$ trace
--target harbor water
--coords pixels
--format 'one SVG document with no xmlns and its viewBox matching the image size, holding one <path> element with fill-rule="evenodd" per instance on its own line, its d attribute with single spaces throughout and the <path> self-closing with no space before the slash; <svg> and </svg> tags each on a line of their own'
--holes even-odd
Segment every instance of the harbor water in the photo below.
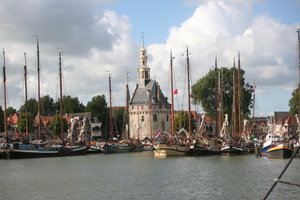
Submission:
<svg viewBox="0 0 300 200">
<path fill-rule="evenodd" d="M 154 158 L 152 152 L 142 152 L 138 153 L 108 154 L 98 154 L 82 156 L 49 158 L 31 159 L 0 160 L 0 176 L 1 200 L 17 200 L 70 199 L 74 200 L 113 199 L 119 200 L 150 199 L 199 199 L 203 200 L 228 199 L 262 199 L 286 164 L 289 160 L 275 160 L 264 158 L 257 158 L 253 155 L 230 156 L 183 157 L 163 158 Z M 278 183 L 268 199 L 300 199 L 300 188 Z M 300 159 L 295 159 L 283 176 L 281 180 L 300 183 Z"/>
</svg>

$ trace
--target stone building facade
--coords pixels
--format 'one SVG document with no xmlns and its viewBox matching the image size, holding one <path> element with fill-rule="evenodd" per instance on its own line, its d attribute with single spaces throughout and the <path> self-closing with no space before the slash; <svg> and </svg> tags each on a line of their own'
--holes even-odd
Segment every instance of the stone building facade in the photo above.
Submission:
<svg viewBox="0 0 300 200">
<path fill-rule="evenodd" d="M 140 51 L 139 61 L 140 65 L 137 69 L 137 76 L 138 82 L 135 88 L 131 98 L 129 102 L 129 118 L 130 138 L 136 138 L 143 139 L 146 137 L 150 138 L 154 138 L 155 133 L 159 131 L 164 132 L 171 132 L 171 106 L 168 102 L 167 97 L 164 96 L 157 81 L 155 80 L 151 80 L 150 73 L 150 69 L 147 63 L 147 59 L 146 50 L 143 45 L 142 49 Z"/>
</svg>

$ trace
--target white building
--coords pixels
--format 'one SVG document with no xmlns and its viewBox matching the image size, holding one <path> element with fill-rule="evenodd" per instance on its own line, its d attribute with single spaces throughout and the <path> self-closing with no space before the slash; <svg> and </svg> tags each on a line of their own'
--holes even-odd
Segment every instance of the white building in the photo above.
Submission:
<svg viewBox="0 0 300 200">
<path fill-rule="evenodd" d="M 130 138 L 136 138 L 143 139 L 146 137 L 150 138 L 154 138 L 155 133 L 159 131 L 164 132 L 164 131 L 171 132 L 171 106 L 162 92 L 159 85 L 157 81 L 151 80 L 150 73 L 150 69 L 147 63 L 147 57 L 144 45 L 140 51 L 139 61 L 140 65 L 137 69 L 137 76 L 138 82 L 129 103 Z"/>
</svg>

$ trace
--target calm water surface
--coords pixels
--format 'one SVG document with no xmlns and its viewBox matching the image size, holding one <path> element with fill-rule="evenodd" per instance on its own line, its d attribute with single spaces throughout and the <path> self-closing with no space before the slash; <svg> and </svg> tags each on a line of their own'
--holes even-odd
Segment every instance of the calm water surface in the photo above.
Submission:
<svg viewBox="0 0 300 200">
<path fill-rule="evenodd" d="M 154 158 L 152 152 L 140 152 L 142 153 L 109 154 L 103 154 L 69 157 L 14 160 L 0 160 L 0 199 L 7 200 L 18 200 L 69 199 L 76 200 L 105 199 L 114 199 L 119 200 L 124 199 L 161 199 L 165 200 L 172 199 L 208 199 L 212 200 L 219 199 L 262 199 L 273 183 L 273 179 L 277 177 L 288 160 L 273 160 L 265 158 L 257 158 L 253 155 L 227 157 L 223 156 L 195 157 Z M 290 199 L 300 199 L 300 187 L 290 186 L 278 183 L 268 199 Z M 281 179 L 293 182 L 300 182 L 300 159 L 295 159 Z"/>
</svg>

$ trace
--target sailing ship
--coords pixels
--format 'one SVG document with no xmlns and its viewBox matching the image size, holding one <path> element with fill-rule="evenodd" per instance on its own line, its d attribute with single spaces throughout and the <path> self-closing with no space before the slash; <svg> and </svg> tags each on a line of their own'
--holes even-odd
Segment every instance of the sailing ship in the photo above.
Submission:
<svg viewBox="0 0 300 200">
<path fill-rule="evenodd" d="M 60 140 L 53 142 L 47 141 L 43 143 L 39 140 L 35 141 L 31 141 L 30 143 L 26 144 L 22 144 L 16 143 L 10 148 L 6 152 L 6 158 L 33 158 L 48 157 L 69 156 L 78 155 L 82 155 L 86 153 L 87 147 L 85 146 L 71 145 L 65 146 L 64 141 L 64 134 L 63 119 L 62 90 L 62 79 L 61 62 L 61 58 L 62 54 L 59 50 L 59 64 L 60 86 L 60 109 L 61 131 L 61 135 Z M 37 44 L 38 66 L 38 80 L 39 78 L 39 70 L 40 72 L 39 63 L 39 42 L 37 37 Z M 25 55 L 25 65 L 24 69 L 25 79 L 25 93 L 27 92 L 26 75 L 26 53 Z M 40 125 L 38 125 L 38 137 L 40 140 Z M 40 119 L 40 111 L 38 111 L 38 119 Z M 4 67 L 3 73 L 5 73 L 5 69 Z M 38 83 L 38 85 L 38 91 L 40 88 Z M 25 128 L 28 130 L 28 127 Z M 27 97 L 27 93 L 25 96 Z M 25 125 L 28 126 L 28 124 Z"/>
<path fill-rule="evenodd" d="M 206 136 L 205 133 L 205 115 L 204 113 L 201 117 L 201 123 L 199 129 L 198 129 L 196 137 L 193 138 L 192 144 L 190 148 L 190 151 L 191 155 L 196 156 L 212 155 L 216 155 L 220 154 L 221 150 L 220 142 L 216 134 L 214 134 L 212 138 Z M 216 111 L 217 115 L 216 120 L 216 127 L 215 132 L 219 132 L 217 131 L 221 129 L 217 126 L 222 123 L 222 117 L 223 101 L 221 93 L 222 93 L 221 86 L 221 75 L 219 69 L 218 71 L 217 62 L 217 56 L 215 59 L 215 71 L 218 72 L 217 75 L 217 83 L 216 85 L 218 86 L 216 94 Z"/>
<path fill-rule="evenodd" d="M 173 85 L 173 59 L 172 52 L 170 52 L 170 65 L 171 87 L 171 98 L 172 102 L 171 107 L 171 136 L 167 133 L 165 133 L 163 138 L 163 134 L 154 146 L 154 156 L 157 157 L 178 156 L 188 155 L 190 152 L 190 144 L 185 140 L 189 139 L 188 135 L 183 136 L 183 137 L 180 135 L 175 133 L 174 126 L 174 106 Z M 188 87 L 188 91 L 189 119 L 189 134 L 191 131 L 191 118 L 190 113 L 191 115 L 190 108 L 190 93 L 189 72 L 189 56 L 188 47 L 187 50 L 187 55 Z"/>
<path fill-rule="evenodd" d="M 111 88 L 111 74 L 109 74 L 109 104 L 110 102 L 109 109 L 109 127 L 108 125 L 109 131 L 109 142 L 106 142 L 101 145 L 101 150 L 102 148 L 103 153 L 123 153 L 130 152 L 130 151 L 132 148 L 132 146 L 129 141 L 121 140 L 120 142 L 119 139 L 114 137 L 113 134 L 113 126 L 112 107 Z"/>
<path fill-rule="evenodd" d="M 241 126 L 240 119 L 241 119 L 240 100 L 240 57 L 238 53 L 238 101 L 238 105 L 237 107 L 236 98 L 236 73 L 235 64 L 235 60 L 234 58 L 233 69 L 233 83 L 232 92 L 233 90 L 232 96 L 233 100 L 232 109 L 232 119 L 233 123 L 232 134 L 231 134 L 227 131 L 226 130 L 227 134 L 224 140 L 223 144 L 221 148 L 221 154 L 224 155 L 230 155 L 241 154 L 245 152 L 243 148 L 243 142 L 241 139 L 240 134 Z M 237 126 L 236 121 L 237 123 L 236 117 L 237 113 L 239 117 L 238 129 L 237 131 Z M 227 129 L 228 122 L 228 118 L 226 115 L 225 119 L 226 127 Z M 235 111 L 238 106 L 238 112 Z"/>
<path fill-rule="evenodd" d="M 61 150 L 61 146 L 58 146 L 52 147 L 46 144 L 40 144 L 36 145 L 32 144 L 23 144 L 15 143 L 11 145 L 11 146 L 6 152 L 6 158 L 27 158 L 48 157 L 52 157 L 59 156 L 62 154 Z M 26 58 L 26 53 L 24 53 L 25 61 L 24 69 L 25 89 L 25 102 L 26 108 L 27 108 L 27 67 Z M 5 54 L 3 50 L 4 68 L 3 66 L 4 87 L 4 91 L 6 94 L 6 86 L 5 61 Z M 37 44 L 38 66 L 38 74 L 39 72 L 39 45 L 38 36 L 37 39 Z M 27 114 L 26 115 L 26 129 L 28 135 L 28 129 Z M 6 103 L 6 95 L 4 95 L 5 100 L 4 100 Z M 5 128 L 7 126 L 6 122 L 5 124 Z M 26 109 L 25 110 L 27 113 L 27 109 Z M 6 120 L 6 115 L 5 118 Z"/>
</svg>

